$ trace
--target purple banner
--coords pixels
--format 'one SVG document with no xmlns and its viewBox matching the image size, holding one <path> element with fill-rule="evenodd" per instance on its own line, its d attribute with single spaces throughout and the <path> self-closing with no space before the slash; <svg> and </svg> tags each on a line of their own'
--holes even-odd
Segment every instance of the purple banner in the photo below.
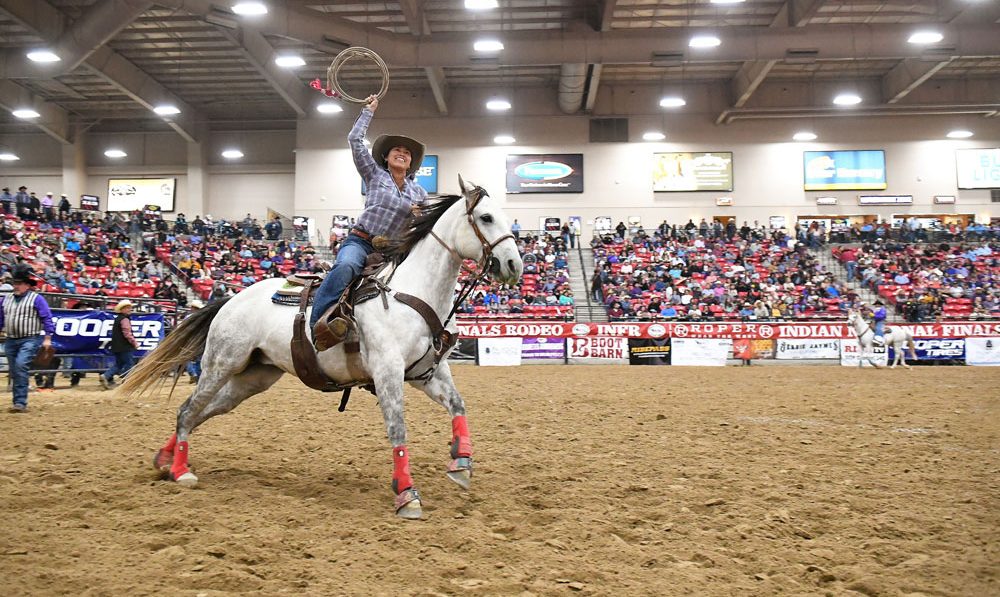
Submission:
<svg viewBox="0 0 1000 597">
<path fill-rule="evenodd" d="M 565 341 L 561 338 L 540 337 L 538 338 L 522 338 L 522 359 L 563 359 L 565 356 Z"/>
</svg>

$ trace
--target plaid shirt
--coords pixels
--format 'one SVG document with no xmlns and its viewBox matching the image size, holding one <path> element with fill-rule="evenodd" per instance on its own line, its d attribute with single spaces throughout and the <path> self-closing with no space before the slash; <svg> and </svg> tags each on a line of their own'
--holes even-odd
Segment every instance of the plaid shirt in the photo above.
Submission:
<svg viewBox="0 0 1000 597">
<path fill-rule="evenodd" d="M 348 137 L 357 170 L 364 180 L 367 190 L 364 210 L 357 220 L 357 227 L 373 235 L 395 238 L 401 234 L 410 216 L 411 205 L 421 205 L 427 197 L 426 191 L 416 183 L 413 177 L 406 177 L 402 191 L 398 188 L 389 171 L 379 165 L 364 145 L 363 140 L 374 113 L 366 108 L 361 112 Z"/>
</svg>

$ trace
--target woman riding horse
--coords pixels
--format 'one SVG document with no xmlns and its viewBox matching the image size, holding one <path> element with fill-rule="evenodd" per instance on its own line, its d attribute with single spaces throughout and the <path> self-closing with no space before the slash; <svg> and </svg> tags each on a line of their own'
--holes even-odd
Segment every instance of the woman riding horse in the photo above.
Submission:
<svg viewBox="0 0 1000 597">
<path fill-rule="evenodd" d="M 379 104 L 378 97 L 371 95 L 348 136 L 355 165 L 366 186 L 365 208 L 340 248 L 334 265 L 315 294 L 309 329 L 313 330 L 319 321 L 320 329 L 313 336 L 314 346 L 319 351 L 326 350 L 344 338 L 349 328 L 347 320 L 339 317 L 330 318 L 327 311 L 336 304 L 349 284 L 363 270 L 367 256 L 375 250 L 385 248 L 377 245 L 399 236 L 410 217 L 426 199 L 427 193 L 414 179 L 414 174 L 421 164 L 425 150 L 424 145 L 408 137 L 396 135 L 382 135 L 373 143 L 371 153 L 364 147 L 364 140 L 368 127 Z"/>
</svg>

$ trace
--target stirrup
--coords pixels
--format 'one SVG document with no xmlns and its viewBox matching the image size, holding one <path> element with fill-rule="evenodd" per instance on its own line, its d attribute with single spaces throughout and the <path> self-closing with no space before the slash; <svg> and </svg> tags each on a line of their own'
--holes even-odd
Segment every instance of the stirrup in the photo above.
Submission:
<svg viewBox="0 0 1000 597">
<path fill-rule="evenodd" d="M 319 352 L 327 350 L 342 342 L 347 335 L 350 328 L 348 321 L 341 317 L 335 317 L 328 321 L 321 320 L 314 326 L 313 333 L 313 346 Z"/>
</svg>

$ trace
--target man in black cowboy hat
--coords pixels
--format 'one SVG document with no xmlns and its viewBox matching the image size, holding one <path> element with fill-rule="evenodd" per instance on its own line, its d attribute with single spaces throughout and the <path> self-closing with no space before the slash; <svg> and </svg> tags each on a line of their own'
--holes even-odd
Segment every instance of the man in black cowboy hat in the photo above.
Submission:
<svg viewBox="0 0 1000 597">
<path fill-rule="evenodd" d="M 874 343 L 881 345 L 884 344 L 884 331 L 885 321 L 887 317 L 887 313 L 882 300 L 877 297 L 873 304 L 873 307 Z"/>
<path fill-rule="evenodd" d="M 414 176 L 422 161 L 426 146 L 411 138 L 399 135 L 382 135 L 374 141 L 370 154 L 364 146 L 364 138 L 379 102 L 375 96 L 369 96 L 348 138 L 357 170 L 365 182 L 367 190 L 364 210 L 340 247 L 335 264 L 316 293 L 309 324 L 311 330 L 329 308 L 337 303 L 347 286 L 363 269 L 367 256 L 386 240 L 398 237 L 402 232 L 414 209 L 426 200 L 427 192 L 416 183 Z M 339 318 L 324 321 L 333 337 L 339 340 L 347 333 L 347 322 Z M 324 350 L 332 345 L 321 342 L 315 344 L 318 350 Z"/>
<path fill-rule="evenodd" d="M 10 412 L 26 412 L 30 366 L 41 346 L 50 347 L 55 330 L 50 308 L 44 298 L 31 289 L 36 286 L 37 282 L 30 267 L 18 266 L 13 272 L 10 280 L 14 291 L 4 298 L 0 312 L 0 326 L 6 334 L 4 348 L 12 381 L 13 393 L 13 406 Z"/>
</svg>

